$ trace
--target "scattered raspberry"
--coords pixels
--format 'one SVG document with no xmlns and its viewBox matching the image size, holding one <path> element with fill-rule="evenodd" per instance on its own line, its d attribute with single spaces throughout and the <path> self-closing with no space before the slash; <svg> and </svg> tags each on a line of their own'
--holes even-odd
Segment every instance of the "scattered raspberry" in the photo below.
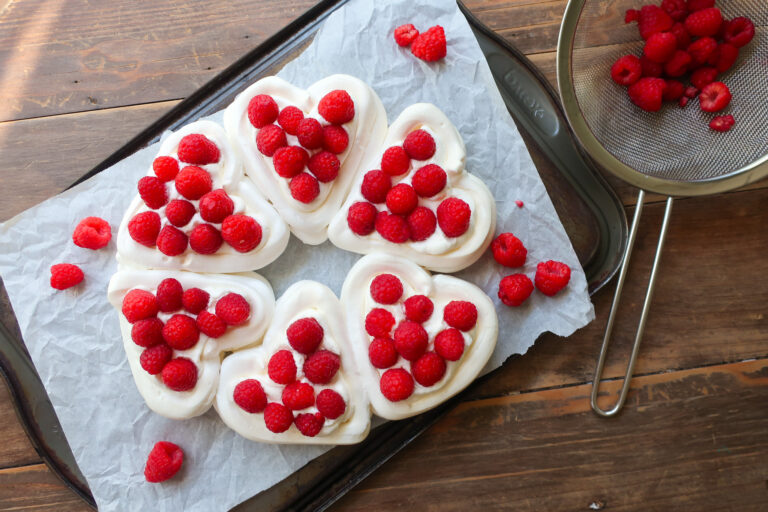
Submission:
<svg viewBox="0 0 768 512">
<path fill-rule="evenodd" d="M 450 361 L 458 361 L 463 354 L 465 346 L 465 340 L 460 330 L 453 328 L 449 328 L 441 331 L 435 338 L 434 343 L 435 351 L 443 358 Z"/>
<path fill-rule="evenodd" d="M 382 308 L 373 308 L 367 315 L 365 321 L 365 331 L 371 336 L 384 338 L 389 337 L 391 331 L 395 324 L 395 318 L 390 312 Z"/>
<path fill-rule="evenodd" d="M 711 37 L 702 37 L 691 43 L 687 49 L 688 54 L 692 57 L 692 66 L 697 66 L 705 64 L 711 57 L 718 47 L 717 41 Z"/>
<path fill-rule="evenodd" d="M 416 193 L 412 186 L 404 183 L 399 183 L 390 189 L 386 197 L 386 205 L 392 213 L 399 215 L 407 215 L 415 209 L 418 203 L 418 198 Z"/>
<path fill-rule="evenodd" d="M 348 211 L 347 220 L 348 225 L 352 232 L 358 235 L 363 236 L 368 235 L 374 231 L 377 212 L 376 208 L 373 204 L 366 202 L 354 202 Z"/>
<path fill-rule="evenodd" d="M 447 53 L 447 48 L 445 35 L 443 27 L 437 25 L 430 28 L 426 31 L 417 35 L 412 43 L 411 51 L 414 56 L 422 60 L 429 62 L 437 61 L 445 57 Z"/>
<path fill-rule="evenodd" d="M 303 371 L 305 376 L 311 383 L 318 384 L 326 384 L 330 382 L 336 374 L 340 367 L 341 363 L 340 356 L 327 350 L 320 350 L 308 356 L 303 365 Z"/>
<path fill-rule="evenodd" d="M 725 42 L 739 48 L 743 47 L 753 39 L 755 32 L 755 28 L 753 23 L 749 18 L 743 17 L 737 17 L 728 22 L 725 27 L 724 36 Z"/>
<path fill-rule="evenodd" d="M 284 108 L 279 114 L 278 119 L 278 123 L 283 129 L 287 133 L 291 135 L 297 135 L 300 121 L 305 118 L 303 112 L 298 108 L 294 106 L 289 106 Z"/>
<path fill-rule="evenodd" d="M 415 295 L 408 298 L 404 303 L 405 314 L 407 319 L 414 322 L 421 323 L 426 322 L 432 315 L 434 308 L 433 302 L 426 295 Z"/>
<path fill-rule="evenodd" d="M 292 348 L 298 352 L 306 355 L 312 353 L 318 348 L 324 337 L 324 331 L 322 327 L 316 319 L 307 317 L 295 321 L 286 329 L 286 336 Z"/>
<path fill-rule="evenodd" d="M 370 293 L 372 297 L 377 303 L 384 304 L 394 304 L 400 299 L 403 293 L 403 286 L 401 281 L 395 276 L 391 274 L 378 274 L 372 281 L 370 287 Z"/>
<path fill-rule="evenodd" d="M 410 158 L 402 146 L 393 146 L 385 150 L 382 156 L 381 163 L 381 170 L 386 174 L 392 176 L 396 176 L 404 174 L 407 172 L 410 166 Z"/>
<path fill-rule="evenodd" d="M 313 118 L 306 118 L 299 122 L 297 134 L 299 143 L 304 147 L 308 149 L 317 149 L 321 147 L 323 142 L 323 129 L 319 121 Z"/>
<path fill-rule="evenodd" d="M 267 397 L 260 382 L 255 379 L 247 379 L 238 383 L 235 388 L 233 394 L 234 402 L 242 409 L 249 413 L 260 413 L 267 407 Z"/>
<path fill-rule="evenodd" d="M 136 345 L 146 348 L 154 346 L 163 343 L 162 328 L 163 330 L 163 322 L 155 317 L 140 320 L 134 323 L 131 330 L 131 338 Z"/>
<path fill-rule="evenodd" d="M 688 13 L 688 11 L 685 0 L 663 0 L 661 4 L 662 9 L 675 21 L 680 21 L 684 20 Z"/>
<path fill-rule="evenodd" d="M 183 292 L 182 301 L 183 306 L 188 312 L 196 315 L 207 308 L 210 296 L 207 292 L 199 288 L 191 288 Z"/>
<path fill-rule="evenodd" d="M 260 243 L 262 239 L 262 229 L 259 223 L 251 217 L 246 215 L 235 214 L 228 217 L 222 222 L 222 236 L 225 241 L 238 252 L 245 253 L 255 249 Z"/>
<path fill-rule="evenodd" d="M 163 368 L 172 358 L 173 351 L 167 344 L 163 343 L 144 349 L 140 356 L 140 365 L 145 371 L 151 375 L 155 375 L 160 374 Z"/>
<path fill-rule="evenodd" d="M 165 209 L 165 214 L 169 222 L 176 227 L 182 227 L 189 223 L 196 212 L 195 206 L 190 201 L 179 199 L 174 199 L 168 203 Z"/>
<path fill-rule="evenodd" d="M 527 255 L 527 250 L 521 241 L 511 233 L 502 233 L 494 240 L 491 246 L 494 258 L 497 263 L 511 268 L 520 267 L 524 265 Z"/>
<path fill-rule="evenodd" d="M 432 386 L 441 380 L 445 374 L 446 370 L 446 364 L 444 359 L 435 352 L 431 351 L 421 356 L 413 365 L 411 371 L 416 382 L 425 387 Z"/>
<path fill-rule="evenodd" d="M 282 147 L 287 145 L 287 139 L 284 130 L 273 124 L 265 126 L 259 130 L 256 136 L 257 149 L 263 154 L 268 157 L 272 157 L 277 150 Z"/>
<path fill-rule="evenodd" d="M 156 243 L 159 251 L 168 256 L 176 256 L 185 252 L 188 244 L 188 238 L 181 230 L 167 224 L 160 232 L 157 238 Z"/>
<path fill-rule="evenodd" d="M 668 31 L 674 23 L 673 19 L 661 8 L 655 5 L 645 5 L 640 11 L 638 21 L 638 27 L 642 38 L 648 40 L 650 36 L 656 33 Z"/>
<path fill-rule="evenodd" d="M 153 164 L 152 164 L 154 173 L 161 181 L 166 182 L 174 180 L 179 171 L 179 163 L 175 158 L 168 156 L 161 156 L 154 159 Z"/>
<path fill-rule="evenodd" d="M 657 111 L 661 109 L 665 83 L 663 79 L 657 78 L 643 78 L 628 88 L 628 93 L 632 102 L 642 109 L 648 111 Z"/>
<path fill-rule="evenodd" d="M 691 13 L 685 20 L 685 26 L 690 35 L 700 37 L 717 35 L 723 21 L 720 9 L 711 7 Z"/>
<path fill-rule="evenodd" d="M 380 391 L 384 397 L 393 402 L 401 401 L 406 399 L 413 393 L 414 383 L 412 376 L 409 372 L 402 368 L 398 368 L 385 371 L 380 380 Z"/>
<path fill-rule="evenodd" d="M 394 341 L 397 352 L 405 359 L 410 361 L 414 361 L 420 357 L 426 351 L 428 344 L 428 335 L 424 328 L 418 323 L 407 320 L 400 323 L 395 330 L 394 335 Z"/>
<path fill-rule="evenodd" d="M 349 141 L 349 137 L 346 131 L 343 127 L 335 125 L 328 125 L 323 128 L 323 142 L 322 146 L 325 150 L 335 154 L 342 153 L 347 148 Z"/>
<path fill-rule="evenodd" d="M 620 58 L 611 66 L 611 77 L 618 85 L 628 86 L 633 84 L 641 78 L 643 69 L 641 61 L 637 56 L 631 55 L 626 55 Z"/>
<path fill-rule="evenodd" d="M 291 195 L 294 199 L 302 203 L 307 204 L 311 203 L 319 194 L 319 184 L 317 179 L 305 171 L 292 178 L 289 184 Z"/>
<path fill-rule="evenodd" d="M 412 180 L 412 185 L 417 194 L 422 197 L 432 197 L 442 191 L 446 184 L 447 180 L 447 176 L 444 170 L 439 166 L 435 164 L 429 164 L 415 171 Z"/>
<path fill-rule="evenodd" d="M 183 137 L 180 142 L 177 151 L 178 157 L 181 162 L 197 165 L 204 165 L 218 162 L 220 158 L 220 152 L 216 144 L 202 134 L 191 134 Z"/>
<path fill-rule="evenodd" d="M 518 208 L 523 208 L 524 206 L 524 202 L 521 200 L 515 200 L 515 203 Z"/>
<path fill-rule="evenodd" d="M 108 222 L 98 217 L 86 217 L 77 224 L 72 236 L 74 244 L 80 247 L 95 250 L 105 247 L 111 239 L 111 228 Z"/>
<path fill-rule="evenodd" d="M 324 424 L 324 416 L 318 412 L 316 413 L 305 413 L 297 415 L 294 421 L 297 428 L 304 436 L 313 437 L 317 435 L 321 430 Z"/>
<path fill-rule="evenodd" d="M 698 89 L 704 89 L 708 85 L 713 82 L 716 78 L 718 73 L 717 69 L 710 67 L 701 67 L 692 73 L 690 79 L 692 85 Z"/>
<path fill-rule="evenodd" d="M 498 295 L 501 301 L 507 306 L 516 307 L 525 302 L 532 292 L 534 288 L 533 284 L 530 279 L 524 274 L 520 273 L 506 276 L 500 281 Z"/>
<path fill-rule="evenodd" d="M 84 280 L 84 275 L 81 269 L 77 266 L 73 264 L 63 263 L 52 265 L 50 269 L 51 274 L 50 281 L 51 287 L 58 290 L 63 290 L 75 286 Z"/>
<path fill-rule="evenodd" d="M 445 308 L 443 314 L 445 322 L 451 327 L 464 331 L 469 331 L 476 325 L 478 313 L 476 306 L 470 302 L 466 301 L 460 301 L 456 300 L 448 303 Z"/>
<path fill-rule="evenodd" d="M 269 403 L 264 410 L 264 419 L 267 429 L 275 433 L 282 433 L 289 429 L 293 422 L 293 413 L 288 408 L 281 404 L 276 402 L 274 403 Z"/>
<path fill-rule="evenodd" d="M 729 89 L 723 82 L 712 82 L 702 89 L 699 95 L 700 106 L 703 111 L 708 112 L 717 112 L 727 107 L 731 100 L 731 94 Z"/>
<path fill-rule="evenodd" d="M 212 180 L 210 174 L 205 170 L 199 167 L 193 166 L 188 166 L 183 168 L 175 178 L 175 185 L 176 189 L 181 195 L 187 199 L 194 200 L 200 199 L 204 195 L 212 190 Z"/>
<path fill-rule="evenodd" d="M 128 322 L 132 324 L 140 320 L 156 316 L 158 312 L 158 305 L 155 296 L 151 293 L 147 291 L 138 289 L 134 289 L 129 291 L 123 299 L 122 308 L 122 312 Z"/>
<path fill-rule="evenodd" d="M 149 247 L 154 247 L 161 227 L 161 222 L 160 217 L 155 211 L 146 211 L 136 215 L 129 221 L 128 228 L 129 234 L 134 241 L 142 245 Z"/>
<path fill-rule="evenodd" d="M 308 166 L 310 172 L 316 177 L 319 182 L 325 183 L 333 181 L 337 176 L 341 165 L 337 156 L 329 151 L 322 151 L 315 154 L 309 159 Z"/>
<path fill-rule="evenodd" d="M 199 203 L 199 208 L 202 219 L 208 222 L 215 223 L 221 223 L 227 217 L 233 213 L 234 209 L 234 202 L 223 189 L 216 189 L 202 196 Z"/>
<path fill-rule="evenodd" d="M 415 241 L 420 241 L 425 240 L 431 236 L 436 231 L 437 220 L 435 214 L 428 208 L 423 206 L 419 206 L 409 215 L 406 220 L 411 239 Z"/>
<path fill-rule="evenodd" d="M 677 50 L 671 60 L 664 65 L 664 72 L 670 77 L 674 78 L 682 76 L 687 72 L 692 61 L 691 57 L 686 51 Z"/>
<path fill-rule="evenodd" d="M 381 170 L 372 170 L 365 173 L 361 186 L 361 193 L 365 199 L 375 204 L 384 202 L 391 187 L 391 178 Z"/>
<path fill-rule="evenodd" d="M 718 116 L 712 119 L 712 120 L 709 124 L 709 126 L 712 130 L 720 132 L 726 132 L 730 130 L 735 124 L 735 118 L 731 115 L 725 115 L 723 116 Z"/>
<path fill-rule="evenodd" d="M 216 339 L 224 335 L 227 329 L 227 324 L 216 315 L 204 310 L 197 315 L 196 322 L 198 329 L 206 336 Z"/>
<path fill-rule="evenodd" d="M 282 393 L 282 401 L 285 406 L 292 410 L 300 410 L 305 409 L 314 405 L 315 398 L 314 395 L 314 389 L 310 384 L 303 382 L 293 382 L 293 383 L 286 385 Z"/>
<path fill-rule="evenodd" d="M 437 208 L 437 220 L 440 227 L 447 237 L 452 238 L 458 237 L 462 235 L 466 232 L 470 225 L 471 213 L 469 205 L 464 201 L 457 198 L 451 197 L 442 201 Z"/>
<path fill-rule="evenodd" d="M 375 230 L 386 240 L 395 243 L 403 243 L 407 242 L 410 236 L 408 225 L 405 219 L 398 215 L 391 214 L 385 211 L 380 211 L 377 215 L 375 223 Z"/>
<path fill-rule="evenodd" d="M 260 129 L 267 125 L 274 123 L 278 118 L 279 108 L 276 102 L 270 95 L 260 94 L 253 97 L 249 102 L 247 109 L 247 113 L 249 121 L 255 128 Z"/>
<path fill-rule="evenodd" d="M 556 261 L 550 260 L 538 264 L 535 276 L 535 285 L 538 290 L 548 296 L 553 296 L 566 286 L 570 279 L 571 271 L 568 265 Z"/>
<path fill-rule="evenodd" d="M 426 131 L 422 129 L 418 129 L 411 132 L 407 135 L 403 143 L 403 147 L 408 156 L 415 160 L 426 160 L 432 157 L 436 150 L 436 144 L 433 137 Z"/>
<path fill-rule="evenodd" d="M 322 117 L 330 123 L 340 125 L 348 122 L 353 119 L 355 112 L 353 100 L 347 92 L 343 90 L 334 90 L 325 95 L 318 104 L 318 111 Z"/>
<path fill-rule="evenodd" d="M 341 416 L 346 411 L 346 405 L 340 394 L 331 389 L 324 389 L 316 396 L 316 406 L 319 412 L 326 418 L 333 420 Z"/>
<path fill-rule="evenodd" d="M 642 70 L 642 77 L 659 77 L 663 74 L 664 70 L 664 66 L 661 64 L 652 61 L 648 59 L 643 55 L 640 59 Z"/>
<path fill-rule="evenodd" d="M 739 53 L 739 49 L 734 45 L 727 43 L 719 44 L 716 54 L 717 59 L 715 60 L 714 64 L 718 72 L 723 73 L 729 70 L 737 60 Z"/>
<path fill-rule="evenodd" d="M 643 51 L 645 56 L 652 61 L 660 63 L 664 63 L 671 59 L 677 49 L 677 39 L 672 33 L 666 32 L 660 32 L 652 35 L 648 38 Z"/>
<path fill-rule="evenodd" d="M 198 224 L 190 233 L 189 238 L 189 245 L 192 250 L 200 254 L 213 254 L 217 252 L 223 243 L 223 240 L 220 231 L 210 224 Z"/>
<path fill-rule="evenodd" d="M 158 285 L 156 293 L 156 298 L 159 311 L 168 313 L 169 312 L 173 312 L 181 309 L 183 305 L 182 301 L 183 289 L 179 281 L 173 278 L 165 278 Z"/>
<path fill-rule="evenodd" d="M 271 357 L 268 363 L 268 375 L 274 383 L 285 385 L 294 382 L 296 378 L 297 369 L 293 355 L 289 350 L 279 350 Z"/>
<path fill-rule="evenodd" d="M 399 357 L 393 340 L 386 337 L 378 337 L 373 339 L 368 349 L 369 359 L 372 365 L 376 368 L 383 369 L 388 368 L 395 364 Z"/>
<path fill-rule="evenodd" d="M 666 80 L 666 84 L 663 95 L 663 101 L 678 101 L 684 94 L 685 89 L 685 85 L 681 82 L 676 80 Z"/>
<path fill-rule="evenodd" d="M 197 380 L 197 366 L 189 359 L 181 357 L 170 360 L 164 367 L 161 372 L 161 376 L 164 383 L 171 390 L 180 392 L 190 390 L 195 387 Z"/>
<path fill-rule="evenodd" d="M 165 324 L 162 329 L 162 336 L 166 343 L 172 348 L 176 350 L 186 350 L 191 348 L 199 341 L 199 331 L 195 319 L 184 314 L 174 314 Z"/>
<path fill-rule="evenodd" d="M 180 469 L 183 462 L 183 452 L 180 447 L 175 444 L 164 441 L 160 441 L 155 444 L 148 456 L 144 471 L 145 478 L 147 482 L 156 483 L 171 479 Z"/>
<path fill-rule="evenodd" d="M 715 0 L 687 0 L 687 7 L 688 11 L 693 12 L 712 7 L 715 5 Z"/>
<path fill-rule="evenodd" d="M 241 325 L 247 321 L 250 315 L 251 307 L 247 300 L 242 295 L 231 292 L 225 295 L 218 300 L 215 305 L 215 312 L 217 316 L 227 324 L 231 326 Z"/>
<path fill-rule="evenodd" d="M 410 45 L 419 34 L 418 30 L 417 30 L 413 24 L 405 24 L 397 27 L 394 31 L 394 38 L 397 44 L 402 47 L 406 47 Z"/>
<path fill-rule="evenodd" d="M 686 50 L 691 42 L 691 38 L 686 29 L 684 23 L 680 22 L 676 22 L 670 30 L 670 33 L 674 34 L 677 40 L 677 48 L 681 50 Z"/>
</svg>

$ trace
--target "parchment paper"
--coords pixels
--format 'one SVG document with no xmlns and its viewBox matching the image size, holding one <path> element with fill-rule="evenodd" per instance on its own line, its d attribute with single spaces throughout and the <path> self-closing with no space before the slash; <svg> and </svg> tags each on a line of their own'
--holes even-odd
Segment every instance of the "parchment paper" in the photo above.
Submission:
<svg viewBox="0 0 768 512">
<path fill-rule="evenodd" d="M 137 180 L 146 172 L 157 150 L 154 146 L 141 151 L 86 182 L 23 213 L 0 226 L 0 270 L 30 354 L 45 385 L 79 465 L 101 510 L 224 510 L 273 485 L 325 450 L 320 448 L 274 446 L 249 442 L 225 427 L 213 409 L 201 417 L 185 421 L 169 420 L 150 412 L 137 392 L 121 344 L 117 314 L 106 300 L 107 283 L 116 268 L 114 239 L 104 251 L 79 249 L 70 241 L 73 228 L 83 216 L 98 215 L 109 221 L 115 231 L 134 193 Z M 498 280 L 507 273 L 488 256 L 458 275 L 481 286 L 497 302 L 500 321 L 500 339 L 487 371 L 499 365 L 510 355 L 525 353 L 544 330 L 566 337 L 594 317 L 582 269 L 521 139 L 503 103 L 483 55 L 467 23 L 453 2 L 354 0 L 329 17 L 310 47 L 279 74 L 301 87 L 332 73 L 348 73 L 367 81 L 380 95 L 391 121 L 409 104 L 421 101 L 432 102 L 442 109 L 458 128 L 467 146 L 467 168 L 485 181 L 496 197 L 499 215 L 498 232 L 512 231 L 524 241 L 529 251 L 525 272 L 532 278 L 537 261 L 552 259 L 566 262 L 574 269 L 568 289 L 552 299 L 535 292 L 524 307 L 513 309 L 499 304 L 497 297 Z M 310 248 L 294 238 L 280 260 L 260 271 L 272 284 L 278 297 L 291 283 L 303 278 L 320 279 L 338 294 L 348 269 L 360 256 L 337 249 L 329 243 Z M 449 55 L 440 63 L 427 64 L 394 44 L 392 33 L 395 26 L 411 21 L 423 30 L 437 23 L 446 28 Z M 161 485 L 145 483 L 142 471 L 146 456 L 157 440 L 170 440 L 182 446 L 186 455 L 181 475 Z M 49 266 L 62 261 L 81 265 L 86 275 L 86 284 L 61 293 L 49 288 Z M 517 199 L 524 201 L 524 208 L 514 206 Z"/>
</svg>

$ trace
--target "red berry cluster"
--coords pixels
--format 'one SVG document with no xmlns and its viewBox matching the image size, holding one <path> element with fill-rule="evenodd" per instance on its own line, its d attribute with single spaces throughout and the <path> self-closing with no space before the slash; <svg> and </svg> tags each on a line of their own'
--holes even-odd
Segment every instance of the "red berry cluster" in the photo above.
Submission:
<svg viewBox="0 0 768 512">
<path fill-rule="evenodd" d="M 209 172 L 199 166 L 220 162 L 220 153 L 218 147 L 202 134 L 190 134 L 181 139 L 177 153 L 178 159 L 171 156 L 159 156 L 153 162 L 154 176 L 145 176 L 138 181 L 139 195 L 150 210 L 139 213 L 129 221 L 128 230 L 133 240 L 147 247 L 157 247 L 164 255 L 175 256 L 185 253 L 188 246 L 196 253 L 206 255 L 216 253 L 225 242 L 237 251 L 244 253 L 255 249 L 262 241 L 262 228 L 256 220 L 249 216 L 235 213 L 235 205 L 224 189 L 213 189 L 213 181 Z M 182 198 L 170 200 L 168 187 L 171 180 Z M 193 217 L 198 211 L 203 222 L 190 226 Z M 164 207 L 165 220 L 155 211 Z M 190 164 L 180 169 L 180 162 Z"/>
<path fill-rule="evenodd" d="M 654 112 L 660 110 L 664 101 L 675 101 L 684 108 L 690 100 L 698 96 L 701 109 L 706 112 L 719 112 L 728 106 L 731 100 L 731 93 L 727 85 L 717 79 L 718 75 L 730 69 L 738 58 L 739 50 L 754 38 L 755 29 L 751 20 L 745 17 L 738 17 L 731 20 L 724 19 L 714 0 L 664 0 L 660 5 L 646 5 L 639 10 L 631 9 L 626 12 L 625 23 L 637 21 L 639 32 L 645 42 L 642 56 L 626 55 L 617 60 L 611 68 L 611 76 L 616 83 L 627 87 L 630 100 L 643 110 Z M 728 131 L 734 124 L 733 116 L 717 116 L 710 124 L 711 129 L 718 131 Z M 691 84 L 687 87 L 682 81 L 687 73 Z"/>
<path fill-rule="evenodd" d="M 402 47 L 411 46 L 411 51 L 414 56 L 422 60 L 429 62 L 437 61 L 445 57 L 447 53 L 447 47 L 444 29 L 439 25 L 434 26 L 422 33 L 417 30 L 413 24 L 407 24 L 397 27 L 394 31 L 394 38 L 397 44 Z"/>
<path fill-rule="evenodd" d="M 257 149 L 265 156 L 271 158 L 275 171 L 280 177 L 289 180 L 290 193 L 295 200 L 307 204 L 315 200 L 320 192 L 319 183 L 332 182 L 338 175 L 341 165 L 338 155 L 348 149 L 349 135 L 342 125 L 351 121 L 355 116 L 354 102 L 345 90 L 335 90 L 326 94 L 318 103 L 318 111 L 324 122 L 312 117 L 305 117 L 303 111 L 294 106 L 287 106 L 280 110 L 276 102 L 271 96 L 264 94 L 256 95 L 250 100 L 247 111 L 249 120 L 257 131 L 256 138 Z M 288 136 L 295 137 L 299 145 L 289 143 Z"/>
<path fill-rule="evenodd" d="M 346 404 L 342 396 L 333 389 L 325 388 L 316 393 L 317 389 L 329 384 L 335 377 L 341 365 L 341 359 L 339 355 L 322 347 L 325 331 L 316 319 L 308 317 L 296 320 L 286 329 L 286 336 L 291 349 L 282 349 L 272 354 L 267 365 L 267 373 L 270 380 L 277 384 L 282 385 L 281 402 L 268 402 L 268 398 L 260 382 L 255 379 L 247 379 L 237 384 L 233 394 L 234 401 L 245 411 L 251 413 L 263 413 L 266 428 L 275 433 L 282 433 L 289 429 L 293 423 L 304 436 L 313 437 L 320 432 L 326 419 L 336 419 L 346 411 Z M 298 362 L 306 380 L 297 380 Z M 294 415 L 294 411 L 302 411 L 314 407 L 318 412 L 305 412 Z"/>
<path fill-rule="evenodd" d="M 250 315 L 250 305 L 244 297 L 236 293 L 226 294 L 210 305 L 210 294 L 199 288 L 184 289 L 178 279 L 166 278 L 159 283 L 154 294 L 138 288 L 130 290 L 123 299 L 122 312 L 128 322 L 132 324 L 131 337 L 134 343 L 144 349 L 140 357 L 140 363 L 143 369 L 152 375 L 160 375 L 166 386 L 175 391 L 185 391 L 193 388 L 197 381 L 197 368 L 193 361 L 183 357 L 173 358 L 173 350 L 181 351 L 190 349 L 198 343 L 201 334 L 217 339 L 226 333 L 228 327 L 240 325 L 246 322 Z M 164 322 L 158 317 L 159 313 L 173 314 Z"/>
<path fill-rule="evenodd" d="M 357 235 L 366 236 L 376 231 L 387 241 L 400 244 L 405 242 L 426 240 L 433 235 L 438 226 L 448 238 L 459 237 L 466 232 L 470 224 L 471 210 L 468 204 L 459 198 L 449 197 L 442 200 L 434 211 L 421 201 L 437 197 L 446 188 L 447 174 L 440 166 L 433 163 L 420 166 L 411 176 L 412 161 L 423 161 L 431 159 L 436 151 L 436 143 L 431 134 L 424 129 L 417 129 L 407 135 L 402 145 L 389 147 L 382 155 L 379 169 L 369 171 L 364 175 L 360 192 L 365 200 L 353 203 L 348 210 L 347 221 L 349 228 Z M 405 181 L 409 175 L 410 183 Z M 382 211 L 376 206 L 381 205 Z"/>
</svg>

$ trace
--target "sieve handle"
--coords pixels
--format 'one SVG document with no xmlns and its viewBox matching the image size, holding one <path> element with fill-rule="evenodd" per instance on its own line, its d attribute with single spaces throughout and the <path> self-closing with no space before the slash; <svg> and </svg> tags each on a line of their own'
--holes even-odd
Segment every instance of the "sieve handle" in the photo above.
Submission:
<svg viewBox="0 0 768 512">
<path fill-rule="evenodd" d="M 634 215 L 614 295 L 594 376 L 591 395 L 591 406 L 595 413 L 603 417 L 610 417 L 616 415 L 624 405 L 629 389 L 631 380 L 644 331 L 660 264 L 660 260 L 665 240 L 672 209 L 673 201 L 672 196 L 667 198 L 665 211 L 661 227 L 655 255 L 632 350 L 618 399 L 614 406 L 608 410 L 601 409 L 597 402 L 602 375 L 616 315 L 629 265 L 630 258 L 634 245 L 643 207 L 645 192 L 641 189 L 638 194 Z"/>
</svg>

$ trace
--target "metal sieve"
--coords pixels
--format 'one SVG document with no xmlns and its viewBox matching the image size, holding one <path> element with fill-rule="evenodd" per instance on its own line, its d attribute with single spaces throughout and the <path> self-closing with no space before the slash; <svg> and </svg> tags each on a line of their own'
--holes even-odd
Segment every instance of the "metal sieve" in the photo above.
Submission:
<svg viewBox="0 0 768 512">
<path fill-rule="evenodd" d="M 718 193 L 747 185 L 768 175 L 768 116 L 762 107 L 768 103 L 768 8 L 763 0 L 722 0 L 717 3 L 726 19 L 747 15 L 756 25 L 756 37 L 742 49 L 735 66 L 717 79 L 728 84 L 734 99 L 723 114 L 732 114 L 737 122 L 730 132 L 722 134 L 708 129 L 708 123 L 714 115 L 701 111 L 695 98 L 683 109 L 675 103 L 665 105 L 659 113 L 644 112 L 630 102 L 625 88 L 614 83 L 610 77 L 610 67 L 620 57 L 627 54 L 641 55 L 643 44 L 635 23 L 624 24 L 625 11 L 643 4 L 642 0 L 568 0 L 559 36 L 557 55 L 557 80 L 567 120 L 585 151 L 599 166 L 639 189 L 633 220 L 595 372 L 591 396 L 591 407 L 600 416 L 614 416 L 625 402 L 647 318 L 673 203 L 673 196 L 694 196 Z M 640 220 L 646 190 L 668 196 L 652 268 L 633 346 L 620 394 L 613 408 L 603 411 L 596 402 L 611 334 Z"/>
</svg>

